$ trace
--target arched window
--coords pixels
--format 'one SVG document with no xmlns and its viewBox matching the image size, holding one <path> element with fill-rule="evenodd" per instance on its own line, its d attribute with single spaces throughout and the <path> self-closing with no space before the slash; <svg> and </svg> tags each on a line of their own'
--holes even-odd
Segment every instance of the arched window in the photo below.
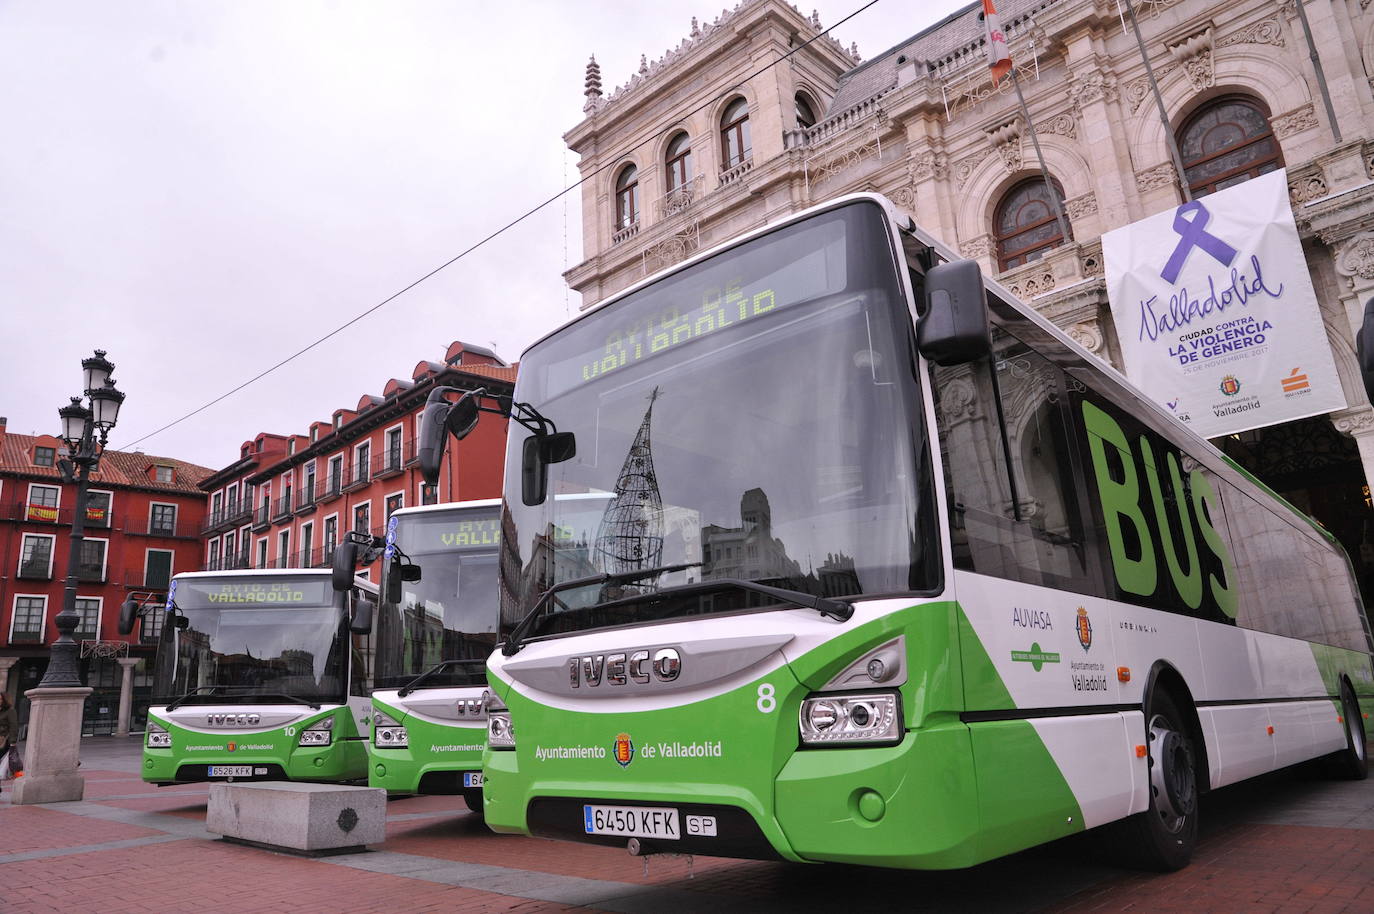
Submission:
<svg viewBox="0 0 1374 914">
<path fill-rule="evenodd" d="M 668 145 L 666 153 L 667 190 L 670 194 L 687 186 L 692 176 L 691 149 L 690 136 L 683 132 L 675 136 Z"/>
<path fill-rule="evenodd" d="M 815 113 L 815 107 L 805 93 L 797 92 L 794 99 L 797 124 L 798 128 L 803 129 L 814 126 L 817 121 L 817 117 Z"/>
<path fill-rule="evenodd" d="M 1178 140 L 1185 173 L 1194 197 L 1202 196 L 1282 167 L 1281 151 L 1271 129 L 1267 114 L 1255 100 L 1238 96 L 1227 96 L 1211 102 L 1189 117 L 1179 132 Z"/>
<path fill-rule="evenodd" d="M 616 183 L 616 229 L 621 230 L 629 227 L 637 222 L 639 213 L 637 169 L 634 165 L 628 165 L 621 171 Z"/>
<path fill-rule="evenodd" d="M 1043 179 L 1035 176 L 1012 187 L 1003 198 L 996 211 L 995 224 L 999 269 L 1004 271 L 1038 259 L 1050 250 L 1066 241 L 1060 230 L 1053 201 Z M 1062 203 L 1063 197 L 1062 188 L 1055 180 L 1054 187 Z"/>
<path fill-rule="evenodd" d="M 748 159 L 752 151 L 749 127 L 748 104 L 744 98 L 738 98 L 726 107 L 721 120 L 722 170 L 726 170 L 742 163 Z"/>
</svg>

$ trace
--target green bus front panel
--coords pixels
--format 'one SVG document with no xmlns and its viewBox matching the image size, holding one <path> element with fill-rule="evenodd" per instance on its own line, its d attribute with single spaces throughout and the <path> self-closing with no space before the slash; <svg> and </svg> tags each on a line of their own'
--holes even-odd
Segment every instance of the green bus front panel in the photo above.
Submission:
<svg viewBox="0 0 1374 914">
<path fill-rule="evenodd" d="M 315 782 L 352 782 L 365 780 L 367 775 L 367 748 L 347 707 L 315 715 L 289 726 L 257 731 L 187 729 L 158 716 L 156 707 L 150 712 L 149 721 L 165 728 L 171 736 L 172 748 L 143 748 L 141 776 L 144 781 L 161 784 L 225 780 L 208 774 L 210 766 L 253 766 L 254 774 L 234 780 L 285 780 Z M 300 746 L 300 731 L 332 715 L 334 722 L 330 744 L 322 746 Z"/>
<path fill-rule="evenodd" d="M 404 726 L 407 732 L 407 746 L 403 748 L 381 748 L 373 744 L 368 766 L 368 782 L 370 787 L 386 789 L 392 795 L 408 795 L 424 793 L 456 794 L 463 792 L 463 774 L 482 772 L 482 759 L 486 738 L 486 724 L 460 725 L 428 721 L 382 701 L 374 693 L 373 706 Z"/>
</svg>

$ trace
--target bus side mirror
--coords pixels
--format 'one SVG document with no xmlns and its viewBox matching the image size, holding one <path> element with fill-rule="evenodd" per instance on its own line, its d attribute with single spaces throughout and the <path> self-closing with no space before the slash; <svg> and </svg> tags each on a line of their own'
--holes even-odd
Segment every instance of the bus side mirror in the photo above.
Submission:
<svg viewBox="0 0 1374 914">
<path fill-rule="evenodd" d="M 1356 335 L 1356 347 L 1357 357 L 1367 397 L 1374 403 L 1374 296 L 1365 302 L 1362 328 Z"/>
<path fill-rule="evenodd" d="M 349 629 L 353 634 L 365 635 L 371 633 L 375 605 L 373 601 L 364 596 L 355 601 L 353 616 L 350 622 Z"/>
<path fill-rule="evenodd" d="M 402 584 L 407 578 L 406 573 L 409 567 L 402 564 L 399 555 L 393 555 L 387 564 L 385 572 L 383 600 L 389 605 L 399 605 L 402 598 Z"/>
<path fill-rule="evenodd" d="M 950 366 L 975 361 L 991 352 L 991 338 L 988 323 L 984 279 L 978 264 L 975 260 L 960 260 L 937 265 L 928 271 L 925 278 L 926 311 L 918 321 L 918 345 L 922 355 L 936 364 Z"/>
<path fill-rule="evenodd" d="M 477 424 L 480 417 L 479 397 L 485 394 L 485 390 L 467 391 L 458 401 L 451 403 L 443 397 L 453 388 L 441 387 L 431 391 L 421 414 L 417 454 L 423 478 L 428 485 L 437 485 L 447 438 L 450 434 L 457 440 L 461 440 L 469 434 Z"/>
<path fill-rule="evenodd" d="M 139 614 L 140 605 L 135 599 L 128 599 L 121 604 L 118 625 L 118 631 L 122 636 L 131 634 L 136 620 Z"/>
<path fill-rule="evenodd" d="M 556 432 L 542 435 L 533 435 L 524 440 L 522 459 L 522 500 L 526 506 L 542 505 L 547 495 L 548 465 L 568 460 L 575 456 L 576 451 L 574 434 L 570 432 Z"/>
<path fill-rule="evenodd" d="M 173 628 L 180 630 L 184 630 L 189 628 L 189 620 L 185 615 L 170 615 L 170 621 Z"/>
<path fill-rule="evenodd" d="M 345 593 L 353 586 L 357 552 L 356 544 L 348 540 L 336 546 L 332 558 L 332 566 L 331 583 L 334 590 L 339 593 Z"/>
</svg>

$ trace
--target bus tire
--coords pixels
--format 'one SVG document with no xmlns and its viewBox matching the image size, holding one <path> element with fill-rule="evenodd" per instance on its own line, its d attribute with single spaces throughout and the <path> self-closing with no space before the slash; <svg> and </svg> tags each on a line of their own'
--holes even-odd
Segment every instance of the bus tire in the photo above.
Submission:
<svg viewBox="0 0 1374 914">
<path fill-rule="evenodd" d="M 1341 685 L 1341 703 L 1343 723 L 1347 739 L 1347 747 L 1328 757 L 1329 769 L 1333 775 L 1339 778 L 1351 780 L 1364 780 L 1368 775 L 1368 767 L 1366 733 L 1360 708 L 1348 684 L 1343 681 Z"/>
<path fill-rule="evenodd" d="M 483 797 L 482 789 L 467 789 L 463 790 L 463 795 L 464 801 L 470 811 L 479 818 L 484 818 Z"/>
<path fill-rule="evenodd" d="M 1172 872 L 1188 865 L 1195 848 L 1198 832 L 1198 765 L 1192 738 L 1186 720 L 1169 694 L 1157 691 L 1146 705 L 1147 723 L 1147 762 L 1149 773 L 1149 801 L 1147 810 L 1121 822 L 1121 843 L 1129 863 L 1142 868 Z"/>
</svg>

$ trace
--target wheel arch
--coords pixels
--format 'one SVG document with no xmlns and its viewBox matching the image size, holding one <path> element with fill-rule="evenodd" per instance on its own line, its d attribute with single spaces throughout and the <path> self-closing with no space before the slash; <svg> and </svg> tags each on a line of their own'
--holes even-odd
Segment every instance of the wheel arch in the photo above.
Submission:
<svg viewBox="0 0 1374 914">
<path fill-rule="evenodd" d="M 1148 733 L 1152 699 L 1159 692 L 1167 693 L 1184 717 L 1184 722 L 1195 747 L 1195 757 L 1199 764 L 1197 781 L 1199 794 L 1210 792 L 1211 786 L 1210 764 L 1206 740 L 1193 696 L 1181 672 L 1167 661 L 1160 659 L 1153 664 L 1146 679 L 1142 699 L 1142 708 L 1146 729 Z"/>
</svg>

